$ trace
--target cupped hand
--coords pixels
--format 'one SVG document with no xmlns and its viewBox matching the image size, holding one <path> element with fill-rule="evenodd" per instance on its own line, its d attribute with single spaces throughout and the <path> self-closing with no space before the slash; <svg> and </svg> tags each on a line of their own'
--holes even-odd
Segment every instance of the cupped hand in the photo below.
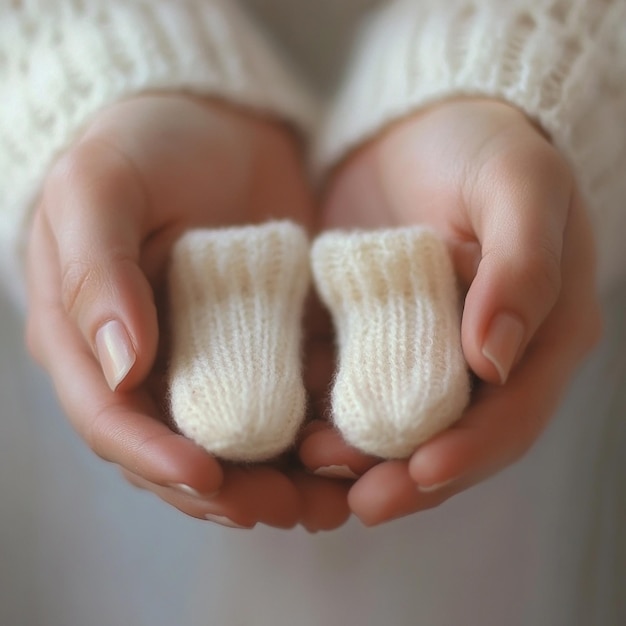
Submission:
<svg viewBox="0 0 626 626">
<path fill-rule="evenodd" d="M 367 524 L 372 525 L 436 505 L 519 459 L 539 436 L 555 410 L 572 375 L 599 337 L 601 322 L 595 287 L 594 247 L 590 225 L 570 167 L 542 131 L 516 108 L 495 100 L 469 99 L 440 103 L 395 124 L 340 165 L 332 179 L 324 205 L 321 228 L 384 228 L 417 224 L 431 225 L 448 244 L 465 298 L 462 320 L 462 346 L 467 361 L 477 378 L 470 405 L 458 423 L 418 448 L 408 461 L 382 461 L 364 455 L 344 444 L 339 434 L 323 421 L 311 426 L 300 447 L 300 456 L 309 470 L 360 476 L 349 492 L 350 508 Z M 329 377 L 318 377 L 316 388 L 319 411 L 327 414 Z M 333 355 L 328 330 L 326 348 L 319 346 L 314 357 L 332 372 Z"/>
<path fill-rule="evenodd" d="M 150 94 L 120 102 L 101 112 L 89 125 L 74 145 L 57 160 L 46 180 L 34 218 L 28 250 L 29 313 L 27 339 L 31 352 L 50 374 L 62 406 L 78 432 L 99 456 L 120 466 L 129 482 L 153 492 L 189 515 L 240 527 L 252 527 L 258 522 L 289 528 L 299 521 L 312 530 L 337 526 L 348 516 L 345 487 L 295 471 L 290 463 L 245 467 L 223 464 L 170 428 L 164 398 L 163 375 L 167 349 L 165 270 L 172 243 L 188 228 L 258 223 L 270 219 L 291 219 L 310 228 L 312 205 L 298 142 L 290 130 L 277 123 L 210 100 L 184 95 Z"/>
</svg>

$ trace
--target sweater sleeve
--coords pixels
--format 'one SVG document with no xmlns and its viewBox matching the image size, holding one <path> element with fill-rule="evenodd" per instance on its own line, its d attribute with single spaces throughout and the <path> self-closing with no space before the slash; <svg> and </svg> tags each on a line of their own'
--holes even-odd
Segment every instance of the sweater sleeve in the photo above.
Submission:
<svg viewBox="0 0 626 626">
<path fill-rule="evenodd" d="M 119 99 L 148 90 L 180 90 L 216 96 L 283 118 L 305 133 L 312 129 L 316 116 L 315 105 L 302 86 L 282 63 L 269 41 L 231 0 L 74 0 L 0 0 L 0 206 L 0 277 L 19 297 L 21 277 L 21 262 L 29 218 L 45 175 L 54 157 L 71 143 L 97 111 Z"/>
<path fill-rule="evenodd" d="M 457 95 L 475 95 L 495 97 L 513 103 L 541 125 L 570 162 L 590 208 L 599 248 L 599 278 L 604 288 L 626 272 L 626 249 L 622 241 L 626 228 L 626 3 L 622 0 L 420 0 L 397 0 L 387 3 L 366 22 L 355 46 L 353 58 L 342 88 L 326 118 L 318 147 L 318 162 L 326 169 L 344 157 L 350 149 L 379 132 L 386 124 L 432 102 Z"/>
</svg>

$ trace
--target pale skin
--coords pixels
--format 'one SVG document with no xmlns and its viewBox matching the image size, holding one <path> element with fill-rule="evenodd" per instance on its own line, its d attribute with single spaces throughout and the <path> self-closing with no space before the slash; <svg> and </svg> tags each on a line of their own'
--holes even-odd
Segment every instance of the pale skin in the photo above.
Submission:
<svg viewBox="0 0 626 626">
<path fill-rule="evenodd" d="M 510 105 L 488 100 L 457 100 L 436 104 L 392 125 L 346 158 L 332 175 L 324 196 L 316 199 L 308 184 L 301 146 L 292 131 L 282 124 L 206 98 L 154 94 L 123 101 L 101 112 L 72 147 L 54 165 L 43 188 L 34 219 L 28 254 L 29 310 L 27 340 L 31 352 L 51 375 L 61 404 L 76 429 L 98 456 L 118 465 L 132 484 L 151 491 L 188 515 L 247 528 L 259 523 L 286 529 L 299 523 L 311 531 L 339 528 L 352 512 L 369 526 L 435 506 L 515 461 L 533 444 L 552 415 L 571 376 L 600 336 L 600 313 L 595 293 L 593 239 L 570 167 L 538 127 Z M 330 228 L 373 228 L 425 223 L 437 229 L 448 243 L 466 296 L 462 327 L 463 351 L 480 382 L 460 423 L 420 447 L 407 461 L 380 462 L 348 447 L 329 423 L 316 418 L 306 427 L 294 453 L 278 461 L 249 468 L 223 464 L 169 428 L 163 408 L 162 361 L 167 348 L 163 283 L 169 248 L 184 229 L 260 222 L 272 218 L 291 218 L 314 232 Z M 305 319 L 308 336 L 305 380 L 319 416 L 323 415 L 334 363 L 329 319 L 312 298 Z M 135 359 L 121 382 L 110 379 L 98 347 L 97 330 L 113 319 L 123 324 Z M 497 342 L 487 342 L 494 319 L 502 312 L 519 321 L 519 349 L 500 331 Z M 359 478 L 344 481 L 315 475 L 312 470 L 345 465 Z"/>
</svg>

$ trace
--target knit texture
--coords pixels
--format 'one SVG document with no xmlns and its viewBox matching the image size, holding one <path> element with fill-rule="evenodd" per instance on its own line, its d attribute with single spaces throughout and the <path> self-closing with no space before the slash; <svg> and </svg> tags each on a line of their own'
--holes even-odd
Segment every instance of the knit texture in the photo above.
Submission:
<svg viewBox="0 0 626 626">
<path fill-rule="evenodd" d="M 332 73 L 343 61 L 342 51 L 361 14 L 376 3 L 382 7 L 363 27 L 338 98 L 329 108 L 318 148 L 318 166 L 327 170 L 356 146 L 393 121 L 429 103 L 461 94 L 491 96 L 511 101 L 543 125 L 571 163 L 590 206 L 599 252 L 599 274 L 606 286 L 626 269 L 626 249 L 621 240 L 626 228 L 626 176 L 626 144 L 621 127 L 626 116 L 626 3 L 622 0 L 356 0 L 307 2 L 304 14 L 298 9 L 303 0 L 247 0 L 266 24 L 293 33 L 289 53 L 297 48 L 301 59 L 321 60 L 314 74 Z M 53 157 L 68 146 L 95 113 L 107 104 L 142 91 L 187 89 L 202 94 L 213 94 L 280 115 L 303 128 L 313 127 L 317 112 L 294 75 L 283 68 L 283 60 L 232 0 L 0 0 L 0 276 L 18 297 L 24 295 L 21 260 L 32 208 Z M 331 15 L 335 36 L 315 32 Z"/>
<path fill-rule="evenodd" d="M 338 337 L 338 369 L 332 392 L 332 413 L 335 424 L 349 443 L 367 453 L 386 458 L 403 458 L 408 456 L 422 443 L 455 422 L 469 401 L 469 377 L 461 347 L 460 328 L 460 306 L 454 271 L 445 245 L 432 231 L 416 227 L 366 232 L 330 232 L 317 239 L 312 248 L 313 273 L 318 292 L 332 314 Z"/>
<path fill-rule="evenodd" d="M 289 222 L 273 222 L 265 225 L 225 229 L 189 231 L 174 247 L 169 278 L 169 292 L 172 340 L 169 382 L 172 417 L 181 432 L 215 455 L 231 461 L 262 461 L 278 455 L 292 444 L 305 414 L 305 393 L 301 373 L 300 344 L 303 301 L 309 287 L 308 242 L 303 229 Z"/>
<path fill-rule="evenodd" d="M 315 124 L 316 108 L 303 87 L 259 30 L 241 11 L 233 0 L 0 0 L 0 268 L 11 286 L 20 288 L 21 260 L 29 217 L 46 173 L 55 156 L 72 143 L 95 114 L 110 103 L 147 91 L 187 91 L 205 95 L 214 95 L 288 120 L 305 132 L 311 131 Z"/>
<path fill-rule="evenodd" d="M 433 102 L 461 95 L 489 96 L 510 102 L 538 122 L 550 134 L 557 148 L 570 160 L 589 207 L 600 246 L 599 273 L 605 285 L 613 282 L 626 267 L 622 238 L 626 228 L 626 213 L 623 200 L 626 196 L 626 143 L 622 129 L 626 114 L 626 2 L 622 0 L 397 0 L 389 2 L 366 23 L 354 48 L 353 59 L 334 105 L 330 109 L 319 140 L 317 159 L 319 167 L 327 169 L 346 155 L 351 149 L 378 133 L 385 125 Z"/>
</svg>

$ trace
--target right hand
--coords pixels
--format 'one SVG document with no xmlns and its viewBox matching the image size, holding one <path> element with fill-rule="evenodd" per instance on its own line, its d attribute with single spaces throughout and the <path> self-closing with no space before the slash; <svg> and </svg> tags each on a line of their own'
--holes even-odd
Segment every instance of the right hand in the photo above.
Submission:
<svg viewBox="0 0 626 626">
<path fill-rule="evenodd" d="M 349 447 L 329 422 L 313 422 L 305 432 L 300 450 L 302 461 L 311 471 L 338 467 L 360 476 L 349 493 L 350 510 L 369 526 L 433 507 L 469 488 L 518 460 L 537 440 L 549 422 L 575 372 L 601 336 L 601 314 L 595 286 L 595 245 L 590 221 L 569 164 L 538 126 L 512 105 L 484 98 L 455 98 L 433 104 L 392 124 L 342 163 L 331 182 L 321 215 L 322 229 L 383 228 L 426 225 L 438 232 L 447 244 L 465 297 L 461 331 L 464 356 L 480 381 L 475 384 L 470 404 L 459 421 L 417 448 L 409 460 L 380 461 Z M 328 415 L 327 401 L 330 376 L 316 385 L 320 415 Z M 325 353 L 318 349 L 318 359 L 332 360 L 332 351 L 328 345 Z M 503 317 L 516 320 L 518 324 L 501 324 Z"/>
<path fill-rule="evenodd" d="M 338 526 L 347 519 L 346 487 L 271 464 L 246 469 L 223 464 L 190 441 L 170 429 L 164 405 L 163 371 L 168 340 L 163 325 L 165 268 L 172 243 L 188 228 L 257 223 L 269 219 L 290 219 L 310 228 L 313 204 L 296 140 L 284 126 L 211 100 L 191 96 L 153 94 L 122 101 L 101 112 L 72 147 L 58 159 L 48 176 L 34 217 L 28 251 L 29 311 L 27 339 L 31 352 L 51 376 L 61 404 L 75 428 L 97 455 L 120 466 L 129 482 L 150 490 L 189 515 L 250 527 L 259 522 L 286 528 L 300 521 L 311 530 Z M 106 350 L 112 339 L 118 348 Z"/>
</svg>

